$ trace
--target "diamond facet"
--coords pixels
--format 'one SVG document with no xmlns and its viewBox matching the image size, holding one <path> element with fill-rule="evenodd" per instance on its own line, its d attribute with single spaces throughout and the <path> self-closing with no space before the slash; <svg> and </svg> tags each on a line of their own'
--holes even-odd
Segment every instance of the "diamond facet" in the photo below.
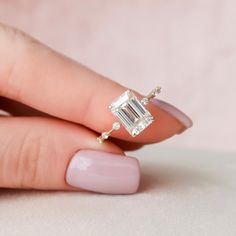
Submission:
<svg viewBox="0 0 236 236">
<path fill-rule="evenodd" d="M 154 121 L 153 117 L 150 113 L 137 98 L 132 91 L 128 90 L 125 92 L 119 97 L 114 101 L 112 103 L 109 107 L 114 115 L 117 116 L 120 122 L 133 137 L 138 135 L 141 132 Z"/>
</svg>

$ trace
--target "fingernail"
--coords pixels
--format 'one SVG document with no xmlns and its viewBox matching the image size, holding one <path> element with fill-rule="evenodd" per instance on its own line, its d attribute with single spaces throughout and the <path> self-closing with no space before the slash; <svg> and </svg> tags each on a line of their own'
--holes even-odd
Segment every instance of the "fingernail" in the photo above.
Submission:
<svg viewBox="0 0 236 236">
<path fill-rule="evenodd" d="M 158 99 L 152 99 L 152 103 L 163 110 L 167 112 L 177 119 L 182 125 L 184 127 L 177 133 L 179 134 L 183 132 L 187 129 L 191 127 L 192 127 L 193 123 L 191 119 L 183 112 L 174 106 L 168 103 Z"/>
<path fill-rule="evenodd" d="M 138 188 L 140 180 L 140 169 L 138 160 L 135 158 L 122 155 L 109 153 L 100 151 L 90 150 L 80 150 L 74 155 L 69 163 L 66 175 L 66 180 L 69 185 L 91 191 L 108 194 L 131 194 L 136 192 Z"/>
</svg>

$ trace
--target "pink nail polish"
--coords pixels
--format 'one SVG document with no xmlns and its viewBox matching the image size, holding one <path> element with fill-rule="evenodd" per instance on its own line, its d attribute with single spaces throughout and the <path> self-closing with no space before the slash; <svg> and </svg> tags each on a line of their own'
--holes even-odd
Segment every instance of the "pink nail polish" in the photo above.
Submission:
<svg viewBox="0 0 236 236">
<path fill-rule="evenodd" d="M 73 156 L 69 164 L 66 175 L 66 180 L 69 185 L 87 190 L 101 193 L 112 194 L 131 194 L 136 192 L 138 188 L 140 180 L 140 169 L 138 160 L 134 158 L 121 155 L 99 151 L 91 150 L 80 150 Z"/>
<path fill-rule="evenodd" d="M 179 134 L 183 132 L 187 129 L 191 127 L 193 124 L 192 120 L 183 112 L 174 106 L 168 103 L 158 99 L 151 99 L 152 103 L 158 107 L 172 115 L 174 117 L 182 124 L 183 128 L 178 132 Z"/>
</svg>

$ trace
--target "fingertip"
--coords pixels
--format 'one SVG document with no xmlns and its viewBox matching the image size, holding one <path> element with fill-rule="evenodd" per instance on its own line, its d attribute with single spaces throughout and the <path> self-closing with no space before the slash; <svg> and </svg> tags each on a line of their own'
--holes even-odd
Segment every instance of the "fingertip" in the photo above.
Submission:
<svg viewBox="0 0 236 236">
<path fill-rule="evenodd" d="M 74 187 L 84 189 L 95 192 L 107 194 L 132 194 L 136 192 L 138 188 L 140 181 L 140 168 L 138 160 L 136 158 L 110 153 L 98 151 L 90 150 L 80 150 L 73 156 L 68 166 L 66 174 L 66 180 L 68 184 Z"/>
</svg>

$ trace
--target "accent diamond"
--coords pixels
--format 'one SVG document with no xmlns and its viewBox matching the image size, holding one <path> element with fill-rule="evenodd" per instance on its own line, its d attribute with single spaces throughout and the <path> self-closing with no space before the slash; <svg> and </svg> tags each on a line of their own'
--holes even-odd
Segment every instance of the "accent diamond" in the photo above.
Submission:
<svg viewBox="0 0 236 236">
<path fill-rule="evenodd" d="M 107 132 L 103 132 L 101 136 L 103 139 L 108 139 L 109 135 Z"/>
<path fill-rule="evenodd" d="M 147 105 L 149 101 L 147 97 L 144 97 L 141 101 L 142 104 Z"/>
<path fill-rule="evenodd" d="M 115 131 L 116 130 L 120 129 L 120 123 L 119 122 L 114 122 L 116 123 L 113 123 L 112 127 Z"/>
</svg>

